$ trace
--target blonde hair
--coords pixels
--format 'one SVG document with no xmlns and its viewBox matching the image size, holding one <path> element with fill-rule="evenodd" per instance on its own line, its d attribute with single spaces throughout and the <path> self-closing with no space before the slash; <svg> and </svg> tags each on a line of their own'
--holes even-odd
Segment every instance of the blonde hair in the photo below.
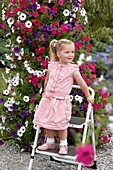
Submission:
<svg viewBox="0 0 113 170">
<path fill-rule="evenodd" d="M 49 45 L 50 51 L 50 60 L 53 61 L 56 59 L 58 59 L 57 55 L 57 51 L 61 51 L 63 49 L 64 45 L 71 44 L 73 43 L 74 45 L 73 41 L 66 39 L 64 39 L 56 40 L 55 39 L 51 41 Z"/>
</svg>

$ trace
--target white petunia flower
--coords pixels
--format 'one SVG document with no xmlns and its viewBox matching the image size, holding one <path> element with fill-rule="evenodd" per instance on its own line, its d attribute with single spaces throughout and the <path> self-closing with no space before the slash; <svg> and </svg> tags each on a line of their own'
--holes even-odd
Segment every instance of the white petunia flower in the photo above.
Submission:
<svg viewBox="0 0 113 170">
<path fill-rule="evenodd" d="M 73 5 L 72 10 L 72 11 L 76 13 L 77 12 L 79 8 L 78 7 L 74 7 Z"/>
<path fill-rule="evenodd" d="M 5 123 L 6 117 L 2 115 L 2 122 Z"/>
<path fill-rule="evenodd" d="M 5 65 L 5 61 L 1 60 L 0 61 L 2 64 L 3 65 Z"/>
<path fill-rule="evenodd" d="M 83 53 L 81 53 L 79 57 L 79 61 L 86 59 L 85 58 L 85 54 Z"/>
<path fill-rule="evenodd" d="M 25 133 L 26 129 L 25 126 L 22 126 L 19 130 L 23 133 Z"/>
<path fill-rule="evenodd" d="M 23 99 L 25 102 L 29 102 L 29 96 L 24 96 Z"/>
<path fill-rule="evenodd" d="M 35 112 L 37 110 L 39 105 L 37 103 L 34 109 Z"/>
<path fill-rule="evenodd" d="M 71 103 L 73 99 L 73 96 L 72 95 L 68 96 L 71 97 L 69 99 Z"/>
<path fill-rule="evenodd" d="M 39 5 L 36 1 L 37 9 L 40 9 L 40 3 Z"/>
<path fill-rule="evenodd" d="M 35 129 L 37 129 L 37 125 L 34 124 L 33 127 Z"/>
<path fill-rule="evenodd" d="M 14 22 L 14 20 L 11 16 L 10 19 L 9 17 L 7 21 L 8 25 L 12 25 Z"/>
<path fill-rule="evenodd" d="M 8 74 L 10 71 L 10 69 L 6 67 L 5 70 L 6 73 Z"/>
<path fill-rule="evenodd" d="M 29 122 L 27 120 L 25 123 L 26 128 L 27 127 L 28 127 Z"/>
<path fill-rule="evenodd" d="M 92 61 L 92 56 L 88 56 L 86 59 L 86 61 Z"/>
<path fill-rule="evenodd" d="M 18 130 L 17 133 L 18 136 L 21 137 L 23 136 L 23 134 L 21 130 Z"/>
<path fill-rule="evenodd" d="M 27 66 L 27 70 L 30 74 L 34 73 L 34 70 L 32 68 L 28 67 Z"/>
<path fill-rule="evenodd" d="M 21 37 L 19 35 L 16 40 L 19 44 L 20 43 L 23 41 L 21 41 Z"/>
<path fill-rule="evenodd" d="M 2 15 L 2 21 L 4 21 L 6 16 L 4 15 Z"/>
<path fill-rule="evenodd" d="M 4 90 L 3 93 L 4 95 L 8 95 L 9 94 L 9 90 Z"/>
<path fill-rule="evenodd" d="M 23 57 L 24 54 L 24 48 L 21 48 L 21 52 L 20 52 Z"/>
<path fill-rule="evenodd" d="M 26 21 L 25 24 L 26 27 L 29 28 L 32 26 L 32 22 L 30 21 Z"/>
<path fill-rule="evenodd" d="M 17 105 L 19 105 L 21 103 L 18 101 L 14 103 Z"/>
<path fill-rule="evenodd" d="M 11 129 L 10 128 L 6 128 L 7 133 L 8 132 L 11 132 Z"/>
<path fill-rule="evenodd" d="M 22 13 L 21 13 L 19 17 L 20 20 L 22 21 L 26 20 L 26 14 Z"/>
<path fill-rule="evenodd" d="M 81 16 L 85 16 L 86 14 L 86 12 L 84 8 L 82 8 L 82 10 L 80 12 Z"/>
<path fill-rule="evenodd" d="M 75 100 L 80 102 L 81 104 L 83 100 L 83 99 L 84 98 L 78 95 L 76 95 L 75 98 Z"/>
<path fill-rule="evenodd" d="M 65 9 L 63 12 L 64 16 L 69 16 L 70 12 L 68 9 Z"/>
</svg>

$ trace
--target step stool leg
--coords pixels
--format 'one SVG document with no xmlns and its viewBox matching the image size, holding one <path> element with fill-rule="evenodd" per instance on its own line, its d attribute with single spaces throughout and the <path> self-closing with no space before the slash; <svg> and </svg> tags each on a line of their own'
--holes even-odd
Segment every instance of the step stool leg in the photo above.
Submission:
<svg viewBox="0 0 113 170">
<path fill-rule="evenodd" d="M 81 166 L 81 162 L 80 164 L 79 162 L 77 170 L 81 170 L 82 164 Z"/>
<path fill-rule="evenodd" d="M 31 157 L 30 160 L 28 170 L 31 170 L 32 168 L 34 158 L 36 146 L 37 146 L 37 142 L 39 134 L 40 127 L 38 126 L 37 125 L 36 132 L 34 142 L 32 149 Z"/>
<path fill-rule="evenodd" d="M 96 161 L 96 153 L 95 140 L 94 127 L 94 120 L 93 111 L 92 109 L 91 116 L 91 120 L 92 134 L 92 143 L 94 150 L 94 162 L 95 170 L 97 168 Z"/>
</svg>

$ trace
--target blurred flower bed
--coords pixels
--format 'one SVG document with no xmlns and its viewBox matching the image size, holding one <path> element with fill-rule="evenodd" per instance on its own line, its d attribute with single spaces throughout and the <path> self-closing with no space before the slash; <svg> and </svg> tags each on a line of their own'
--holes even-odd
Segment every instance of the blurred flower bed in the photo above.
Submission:
<svg viewBox="0 0 113 170">
<path fill-rule="evenodd" d="M 112 111 L 106 111 L 105 105 L 111 103 L 111 93 L 108 87 L 103 87 L 103 81 L 106 85 L 106 79 L 108 75 L 106 72 L 99 73 L 100 69 L 98 64 L 100 60 L 103 64 L 105 59 L 103 54 L 103 60 L 97 59 L 98 53 L 95 58 L 90 56 L 90 52 L 92 48 L 92 44 L 90 42 L 90 38 L 86 36 L 85 29 L 87 26 L 87 15 L 85 10 L 79 0 L 74 0 L 71 4 L 64 1 L 56 0 L 50 3 L 46 1 L 40 1 L 37 4 L 36 0 L 20 1 L 14 0 L 10 0 L 10 2 L 3 4 L 2 13 L 2 21 L 0 25 L 3 31 L 4 36 L 7 40 L 7 47 L 12 50 L 6 54 L 4 60 L 0 60 L 5 67 L 5 71 L 9 76 L 7 79 L 3 74 L 3 78 L 7 85 L 7 88 L 1 93 L 0 102 L 0 107 L 1 111 L 0 118 L 0 126 L 1 134 L 0 145 L 7 141 L 7 139 L 11 140 L 26 150 L 30 150 L 35 134 L 35 126 L 33 129 L 33 116 L 41 98 L 41 94 L 43 90 L 43 84 L 45 79 L 49 57 L 49 42 L 53 39 L 58 39 L 65 38 L 73 40 L 75 44 L 76 55 L 75 60 L 79 65 L 82 76 L 85 79 L 86 83 L 94 89 L 96 93 L 94 106 L 95 126 L 96 145 L 98 146 L 102 144 L 110 142 L 112 134 L 107 128 L 108 118 Z M 84 117 L 87 109 L 87 103 L 82 92 L 80 91 L 72 91 L 71 96 L 74 100 L 72 113 L 76 116 Z M 41 129 L 39 144 L 45 141 L 45 130 Z M 71 144 L 72 137 L 75 132 L 72 132 L 72 136 L 68 138 Z M 81 135 L 81 128 L 76 132 Z M 106 64 L 102 67 L 105 69 Z M 85 54 L 81 52 L 85 50 Z M 109 54 L 112 48 L 110 47 Z M 104 78 L 104 73 L 106 77 Z"/>
</svg>

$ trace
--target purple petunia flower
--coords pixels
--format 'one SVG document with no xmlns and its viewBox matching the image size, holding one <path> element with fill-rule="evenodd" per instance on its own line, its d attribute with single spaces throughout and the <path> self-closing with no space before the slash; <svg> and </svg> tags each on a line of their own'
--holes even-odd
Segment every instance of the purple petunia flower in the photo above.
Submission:
<svg viewBox="0 0 113 170">
<path fill-rule="evenodd" d="M 4 103 L 4 99 L 2 98 L 0 98 L 0 104 Z"/>
<path fill-rule="evenodd" d="M 66 28 L 71 29 L 71 24 L 67 24 L 66 27 Z"/>
<path fill-rule="evenodd" d="M 26 113 L 25 112 L 21 112 L 20 115 L 21 118 L 25 118 L 26 117 Z"/>
<path fill-rule="evenodd" d="M 2 122 L 2 118 L 0 118 L 0 122 Z"/>
<path fill-rule="evenodd" d="M 17 124 L 16 126 L 16 130 L 17 128 L 18 130 L 21 128 L 21 124 Z"/>
<path fill-rule="evenodd" d="M 41 136 L 41 138 L 40 138 L 43 143 L 45 140 L 45 136 Z"/>
<path fill-rule="evenodd" d="M 28 10 L 32 10 L 32 5 L 29 5 L 28 8 Z"/>
<path fill-rule="evenodd" d="M 20 48 L 19 47 L 15 47 L 14 50 L 15 53 L 19 53 L 20 52 Z"/>
<path fill-rule="evenodd" d="M 81 105 L 77 107 L 81 110 L 84 110 L 85 109 L 84 106 Z"/>
<path fill-rule="evenodd" d="M 28 38 L 28 43 L 32 43 L 32 38 Z"/>
<path fill-rule="evenodd" d="M 5 35 L 9 33 L 8 32 L 5 28 L 4 30 L 4 33 Z"/>
<path fill-rule="evenodd" d="M 113 133 L 111 132 L 107 135 L 111 138 L 113 135 Z"/>
<path fill-rule="evenodd" d="M 0 141 L 0 145 L 3 145 L 4 143 L 1 139 Z"/>
<path fill-rule="evenodd" d="M 18 134 L 14 131 L 12 131 L 11 134 L 12 136 L 16 136 Z"/>
<path fill-rule="evenodd" d="M 33 91 L 32 96 L 32 98 L 35 98 L 36 95 Z"/>
<path fill-rule="evenodd" d="M 43 31 L 46 31 L 47 29 L 47 25 L 43 25 L 42 28 Z"/>
<path fill-rule="evenodd" d="M 36 40 L 39 40 L 40 39 L 40 35 L 38 34 L 36 34 L 35 37 Z"/>
<path fill-rule="evenodd" d="M 44 39 L 47 40 L 49 36 L 47 35 L 49 34 L 44 34 Z"/>
<path fill-rule="evenodd" d="M 53 10 L 49 10 L 49 14 L 54 15 L 54 11 Z"/>
<path fill-rule="evenodd" d="M 47 31 L 51 32 L 52 30 L 52 26 L 47 26 Z"/>
<path fill-rule="evenodd" d="M 37 9 L 37 4 L 35 2 L 32 6 L 33 11 L 34 10 Z"/>
</svg>

